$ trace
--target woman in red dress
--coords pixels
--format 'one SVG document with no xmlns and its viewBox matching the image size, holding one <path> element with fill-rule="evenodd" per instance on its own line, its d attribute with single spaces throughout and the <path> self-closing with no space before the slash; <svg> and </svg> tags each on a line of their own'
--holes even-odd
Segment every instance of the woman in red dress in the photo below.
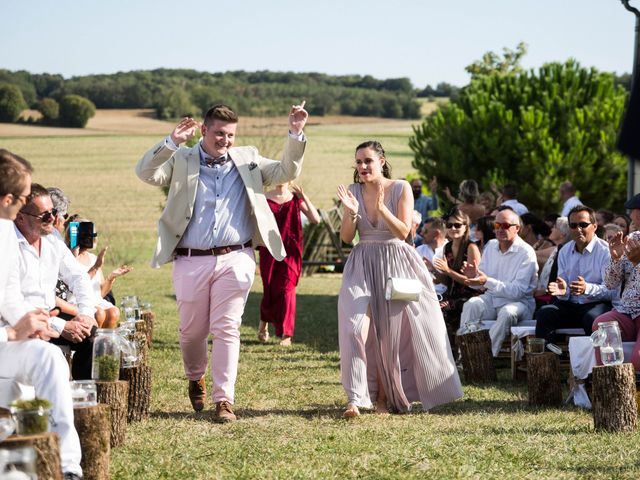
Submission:
<svg viewBox="0 0 640 480">
<path fill-rule="evenodd" d="M 268 323 L 273 323 L 276 336 L 281 338 L 280 346 L 290 346 L 294 330 L 296 303 L 296 297 L 295 290 L 302 271 L 303 237 L 301 211 L 311 223 L 317 224 L 321 221 L 317 210 L 303 191 L 302 187 L 292 184 L 282 184 L 265 193 L 269 205 L 276 219 L 287 255 L 282 262 L 275 261 L 266 248 L 259 247 L 259 262 L 260 272 L 263 284 L 263 297 L 260 307 L 260 323 L 258 333 L 259 342 L 266 343 L 269 337 Z"/>
</svg>

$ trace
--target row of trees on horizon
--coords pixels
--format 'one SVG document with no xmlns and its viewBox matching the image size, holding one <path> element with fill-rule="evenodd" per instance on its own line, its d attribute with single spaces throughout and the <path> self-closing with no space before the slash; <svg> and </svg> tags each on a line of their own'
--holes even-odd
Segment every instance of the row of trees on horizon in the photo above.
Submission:
<svg viewBox="0 0 640 480">
<path fill-rule="evenodd" d="M 176 118 L 185 115 L 200 115 L 213 104 L 224 103 L 231 105 L 239 114 L 249 116 L 271 116 L 285 114 L 293 99 L 306 99 L 311 114 L 320 116 L 334 114 L 410 119 L 420 117 L 420 104 L 416 99 L 419 93 L 407 78 L 376 79 L 367 75 L 334 76 L 318 73 L 271 72 L 267 71 L 251 72 L 239 71 L 219 73 L 210 73 L 184 69 L 160 69 L 149 71 L 120 72 L 115 74 L 78 76 L 67 79 L 57 74 L 34 74 L 24 71 L 0 70 L 0 84 L 12 84 L 20 89 L 25 105 L 35 109 L 45 97 L 60 102 L 63 97 L 71 94 L 86 98 L 98 108 L 154 108 L 161 119 Z M 448 96 L 452 90 L 450 86 L 443 84 L 446 88 L 442 91 L 428 87 L 431 96 Z"/>
</svg>

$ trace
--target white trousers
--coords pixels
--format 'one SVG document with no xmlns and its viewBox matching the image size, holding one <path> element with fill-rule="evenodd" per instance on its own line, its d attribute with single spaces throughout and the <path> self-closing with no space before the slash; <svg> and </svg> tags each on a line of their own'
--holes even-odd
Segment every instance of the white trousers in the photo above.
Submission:
<svg viewBox="0 0 640 480">
<path fill-rule="evenodd" d="M 468 299 L 463 306 L 459 334 L 468 331 L 467 324 L 485 320 L 496 320 L 489 332 L 492 345 L 492 353 L 494 357 L 498 356 L 503 342 L 510 333 L 510 328 L 526 317 L 530 317 L 532 313 L 528 304 L 521 302 L 512 302 L 498 308 L 494 308 L 492 304 L 492 299 L 490 295 L 485 294 Z"/>
<path fill-rule="evenodd" d="M 67 361 L 59 348 L 41 340 L 26 340 L 0 343 L 0 378 L 13 379 L 18 382 L 34 386 L 36 397 L 46 399 L 52 403 L 52 408 L 50 412 L 50 430 L 58 434 L 60 439 L 61 465 L 63 472 L 70 472 L 82 475 L 80 464 L 81 456 L 81 450 L 79 438 L 74 426 L 73 406 L 69 381 L 69 369 Z"/>
</svg>

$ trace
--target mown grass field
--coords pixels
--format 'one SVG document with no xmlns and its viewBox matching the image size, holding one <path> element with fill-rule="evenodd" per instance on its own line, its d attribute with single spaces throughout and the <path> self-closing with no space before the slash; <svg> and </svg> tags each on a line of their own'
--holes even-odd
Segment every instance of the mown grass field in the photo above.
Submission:
<svg viewBox="0 0 640 480">
<path fill-rule="evenodd" d="M 136 269 L 115 284 L 116 297 L 133 293 L 152 302 L 157 315 L 151 359 L 153 371 L 153 392 L 151 419 L 130 425 L 125 445 L 111 452 L 111 473 L 113 479 L 180 478 L 496 478 L 638 478 L 640 474 L 640 435 L 594 434 L 590 413 L 571 407 L 538 410 L 527 405 L 526 383 L 511 381 L 507 369 L 501 369 L 499 382 L 487 387 L 467 386 L 462 400 L 426 413 L 380 417 L 369 413 L 349 423 L 341 419 L 345 398 L 340 384 L 336 302 L 341 279 L 337 274 L 302 278 L 298 291 L 298 313 L 294 347 L 284 350 L 276 344 L 260 345 L 256 340 L 261 285 L 258 277 L 250 295 L 242 329 L 242 346 L 235 404 L 240 420 L 232 425 L 214 425 L 210 408 L 194 415 L 189 404 L 177 340 L 177 317 L 168 265 L 155 271 L 147 266 L 155 240 L 155 225 L 163 199 L 161 192 L 138 181 L 132 169 L 139 156 L 172 128 L 138 112 L 100 112 L 86 130 L 61 132 L 37 127 L 0 126 L 0 146 L 29 158 L 36 168 L 35 181 L 63 188 L 73 200 L 72 210 L 96 221 L 102 245 L 110 245 L 107 268 L 125 260 Z M 411 122 L 335 118 L 312 120 L 306 131 L 309 141 L 301 184 L 319 207 L 330 207 L 337 183 L 350 182 L 354 146 L 367 138 L 378 138 L 387 150 L 396 178 L 411 172 L 411 153 L 407 145 Z M 268 150 L 277 150 L 278 141 L 269 139 L 275 131 L 281 139 L 287 126 L 269 119 L 242 119 L 238 143 L 256 143 Z"/>
</svg>

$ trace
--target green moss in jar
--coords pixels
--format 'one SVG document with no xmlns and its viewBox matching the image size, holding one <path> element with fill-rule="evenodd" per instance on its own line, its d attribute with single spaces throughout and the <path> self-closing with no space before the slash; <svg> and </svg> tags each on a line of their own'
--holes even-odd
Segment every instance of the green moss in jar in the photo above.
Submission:
<svg viewBox="0 0 640 480">
<path fill-rule="evenodd" d="M 111 356 L 101 356 L 96 359 L 98 366 L 98 380 L 103 381 L 115 381 L 119 379 L 120 360 Z"/>
</svg>

